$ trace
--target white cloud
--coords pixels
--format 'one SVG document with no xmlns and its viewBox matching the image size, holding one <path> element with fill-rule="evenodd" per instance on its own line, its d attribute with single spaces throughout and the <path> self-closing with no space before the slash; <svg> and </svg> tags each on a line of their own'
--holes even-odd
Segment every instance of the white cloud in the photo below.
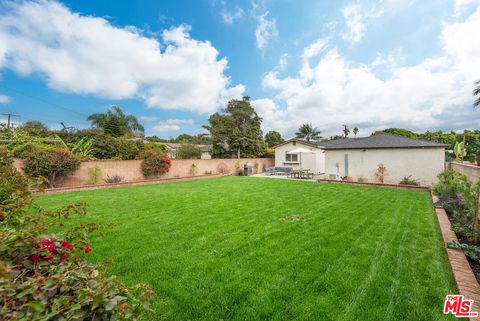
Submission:
<svg viewBox="0 0 480 321">
<path fill-rule="evenodd" d="M 0 95 L 0 104 L 5 104 L 11 102 L 11 98 L 8 96 L 1 94 Z"/>
<path fill-rule="evenodd" d="M 306 47 L 303 51 L 302 58 L 305 59 L 309 59 L 316 56 L 320 54 L 323 49 L 325 48 L 328 43 L 328 39 L 324 38 L 319 38 L 314 42 Z"/>
<path fill-rule="evenodd" d="M 180 130 L 182 125 L 193 125 L 195 124 L 194 120 L 190 119 L 167 119 L 169 120 L 160 121 L 157 125 L 152 128 L 155 132 L 176 131 Z"/>
<path fill-rule="evenodd" d="M 158 118 L 155 116 L 140 116 L 139 119 L 144 122 L 153 122 L 157 120 Z"/>
<path fill-rule="evenodd" d="M 278 35 L 278 32 L 276 26 L 276 20 L 273 18 L 269 20 L 267 17 L 269 13 L 267 10 L 266 12 L 257 16 L 258 24 L 255 33 L 257 47 L 262 50 L 266 47 L 270 39 Z"/>
<path fill-rule="evenodd" d="M 236 6 L 234 10 L 232 11 L 228 11 L 225 9 L 222 10 L 221 15 L 222 18 L 225 23 L 231 25 L 235 20 L 243 18 L 244 14 L 244 13 L 243 9 L 237 6 Z"/>
<path fill-rule="evenodd" d="M 277 69 L 282 70 L 284 70 L 288 65 L 289 54 L 285 53 L 280 56 L 277 66 Z"/>
<path fill-rule="evenodd" d="M 227 59 L 218 57 L 218 51 L 207 41 L 199 41 L 191 38 L 189 34 L 190 27 L 183 25 L 164 31 L 160 40 L 146 36 L 139 30 L 133 27 L 116 27 L 103 18 L 81 15 L 73 12 L 59 2 L 44 0 L 28 2 L 9 2 L 5 11 L 0 14 L 0 68 L 8 68 L 24 76 L 36 74 L 44 78 L 48 86 L 58 91 L 93 95 L 114 99 L 137 98 L 145 99 L 149 107 L 169 109 L 186 109 L 201 113 L 212 112 L 216 110 L 226 92 L 231 91 L 229 78 L 224 74 L 227 67 Z"/>
<path fill-rule="evenodd" d="M 475 3 L 479 2 L 477 1 L 479 0 L 454 0 L 454 10 L 453 17 L 458 17 L 469 7 Z"/>
<path fill-rule="evenodd" d="M 383 7 L 366 8 L 362 6 L 357 2 L 347 5 L 342 11 L 343 15 L 347 29 L 342 35 L 343 39 L 350 42 L 354 44 L 360 41 L 364 37 L 367 25 L 370 20 L 378 17 L 382 15 L 384 11 Z"/>
<path fill-rule="evenodd" d="M 272 99 L 256 100 L 252 102 L 263 118 L 266 129 L 275 129 L 289 135 L 304 122 L 311 122 L 329 134 L 340 133 L 342 123 L 360 127 L 362 133 L 368 135 L 371 131 L 392 126 L 401 126 L 416 130 L 443 128 L 454 128 L 460 124 L 465 128 L 478 127 L 478 111 L 472 108 L 473 99 L 471 95 L 474 81 L 480 77 L 480 39 L 476 35 L 480 29 L 480 6 L 475 13 L 462 22 L 445 24 L 439 38 L 443 48 L 440 55 L 425 59 L 417 64 L 404 66 L 402 50 L 398 50 L 386 55 L 380 55 L 371 64 L 359 64 L 348 60 L 334 47 L 327 50 L 314 64 L 304 52 L 303 64 L 296 76 L 280 78 L 277 72 L 267 73 L 263 79 L 263 86 L 269 89 L 278 90 L 278 94 Z M 376 71 L 379 67 L 389 65 L 388 73 L 380 77 Z"/>
</svg>

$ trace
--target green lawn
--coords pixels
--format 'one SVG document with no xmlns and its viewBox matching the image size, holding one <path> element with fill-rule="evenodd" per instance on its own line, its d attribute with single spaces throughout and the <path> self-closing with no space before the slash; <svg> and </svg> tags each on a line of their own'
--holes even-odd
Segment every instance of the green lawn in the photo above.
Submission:
<svg viewBox="0 0 480 321">
<path fill-rule="evenodd" d="M 442 315 L 444 295 L 456 291 L 433 210 L 427 192 L 246 177 L 226 177 L 174 183 L 73 192 L 39 197 L 37 202 L 48 208 L 85 200 L 90 206 L 89 215 L 81 220 L 116 224 L 102 236 L 93 236 L 93 250 L 88 257 L 92 262 L 113 257 L 112 271 L 128 284 L 149 283 L 156 293 L 155 315 L 145 318 L 151 320 L 428 320 L 454 319 Z"/>
</svg>

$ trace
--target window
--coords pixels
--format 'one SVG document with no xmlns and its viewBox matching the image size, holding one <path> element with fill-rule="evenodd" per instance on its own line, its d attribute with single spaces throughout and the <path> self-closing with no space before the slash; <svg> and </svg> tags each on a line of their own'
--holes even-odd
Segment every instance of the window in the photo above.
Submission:
<svg viewBox="0 0 480 321">
<path fill-rule="evenodd" d="M 285 159 L 286 161 L 287 162 L 298 162 L 298 154 L 289 154 L 287 150 L 286 155 Z"/>
</svg>

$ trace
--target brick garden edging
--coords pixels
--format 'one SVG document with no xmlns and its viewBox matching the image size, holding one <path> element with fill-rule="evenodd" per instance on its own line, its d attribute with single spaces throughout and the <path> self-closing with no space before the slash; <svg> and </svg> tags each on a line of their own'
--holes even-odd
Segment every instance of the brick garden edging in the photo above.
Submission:
<svg viewBox="0 0 480 321">
<path fill-rule="evenodd" d="M 217 175 L 213 174 L 211 175 L 206 175 L 190 176 L 178 178 L 154 179 L 138 181 L 126 182 L 91 185 L 87 185 L 73 186 L 54 188 L 46 189 L 41 192 L 35 192 L 34 195 L 53 194 L 57 193 L 74 191 L 85 190 L 89 190 L 105 188 L 110 188 L 126 186 L 139 185 L 143 185 L 158 184 L 162 183 L 182 181 L 208 178 L 226 176 L 219 174 Z"/>
<path fill-rule="evenodd" d="M 474 300 L 474 311 L 480 312 L 480 286 L 463 252 L 463 250 L 459 249 L 448 248 L 446 245 L 447 242 L 454 240 L 458 241 L 454 231 L 452 231 L 450 222 L 444 209 L 440 207 L 435 207 L 435 211 L 437 216 L 449 261 L 459 293 L 465 296 L 466 299 Z M 432 202 L 434 203 L 438 202 L 438 198 L 432 194 Z M 476 318 L 470 318 L 470 320 L 480 320 L 480 316 Z"/>
<path fill-rule="evenodd" d="M 399 188 L 406 189 L 425 190 L 429 190 L 430 188 L 431 187 L 425 186 L 406 185 L 394 184 L 385 184 L 379 183 L 363 182 L 347 181 L 341 180 L 321 179 L 316 180 L 319 182 L 333 183 L 344 184 L 354 185 L 373 186 L 386 187 Z"/>
</svg>

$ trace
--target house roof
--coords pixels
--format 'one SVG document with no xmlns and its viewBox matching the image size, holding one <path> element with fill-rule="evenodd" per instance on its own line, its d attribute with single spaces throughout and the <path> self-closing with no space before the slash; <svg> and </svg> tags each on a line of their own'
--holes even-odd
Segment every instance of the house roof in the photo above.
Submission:
<svg viewBox="0 0 480 321">
<path fill-rule="evenodd" d="M 165 143 L 164 145 L 170 150 L 175 151 L 184 144 L 176 143 Z M 194 144 L 195 147 L 199 148 L 201 152 L 208 152 L 212 150 L 212 145 L 196 145 Z"/>
<path fill-rule="evenodd" d="M 326 150 L 356 149 L 374 149 L 397 148 L 444 148 L 450 145 L 435 142 L 413 139 L 401 136 L 392 135 L 384 133 L 378 133 L 371 136 L 358 138 L 347 138 L 324 142 L 319 143 L 321 147 Z"/>
</svg>

